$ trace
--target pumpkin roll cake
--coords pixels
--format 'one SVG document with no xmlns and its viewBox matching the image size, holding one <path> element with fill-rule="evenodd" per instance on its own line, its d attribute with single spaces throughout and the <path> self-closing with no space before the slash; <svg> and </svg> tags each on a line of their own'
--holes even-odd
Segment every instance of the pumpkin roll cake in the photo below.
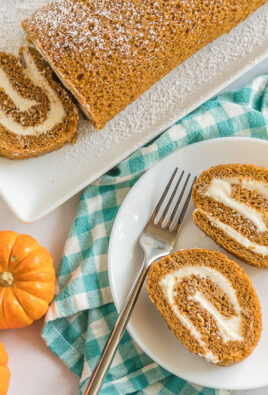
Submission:
<svg viewBox="0 0 268 395">
<path fill-rule="evenodd" d="M 30 46 L 25 46 L 20 49 L 19 58 L 4 52 L 0 52 L 0 155 L 12 159 L 22 159 L 43 154 L 61 148 L 66 142 L 76 143 L 78 121 L 78 112 L 69 95 L 61 85 L 54 78 L 50 68 L 42 58 L 37 50 Z"/>
<path fill-rule="evenodd" d="M 203 172 L 197 180 L 193 188 L 192 195 L 196 209 L 193 214 L 194 222 L 209 236 L 221 246 L 248 263 L 260 267 L 268 267 L 268 169 L 248 164 L 226 164 L 213 167 Z"/>
<path fill-rule="evenodd" d="M 208 361 L 220 365 L 230 365 L 241 361 L 251 353 L 259 341 L 262 328 L 261 308 L 257 295 L 247 275 L 239 265 L 221 253 L 216 251 L 201 249 L 194 249 L 190 250 L 182 250 L 163 258 L 159 261 L 153 263 L 149 271 L 147 282 L 147 289 L 149 296 L 174 334 L 190 351 L 203 357 Z"/>
<path fill-rule="evenodd" d="M 96 129 L 102 129 L 106 123 L 160 79 L 201 48 L 223 34 L 228 32 L 266 2 L 266 0 L 153 0 L 112 0 L 108 1 L 92 0 L 54 0 L 23 21 L 22 25 L 31 40 L 54 70 L 65 86 L 73 93 L 87 117 L 91 119 Z"/>
</svg>

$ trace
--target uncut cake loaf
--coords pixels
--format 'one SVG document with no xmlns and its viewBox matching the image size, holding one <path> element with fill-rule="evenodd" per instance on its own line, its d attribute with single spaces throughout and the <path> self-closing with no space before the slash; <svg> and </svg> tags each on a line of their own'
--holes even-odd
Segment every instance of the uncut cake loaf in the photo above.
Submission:
<svg viewBox="0 0 268 395">
<path fill-rule="evenodd" d="M 190 351 L 203 357 L 208 361 L 220 365 L 230 365 L 242 361 L 252 352 L 259 340 L 262 328 L 262 320 L 260 304 L 256 293 L 247 275 L 239 265 L 220 252 L 203 249 L 193 249 L 191 250 L 182 250 L 163 258 L 159 261 L 152 264 L 147 277 L 147 289 L 149 296 L 174 334 Z"/>
<path fill-rule="evenodd" d="M 0 52 L 0 155 L 12 159 L 23 159 L 43 154 L 61 148 L 66 142 L 75 143 L 77 138 L 78 118 L 78 112 L 69 95 L 63 87 L 53 77 L 51 69 L 46 63 L 37 50 L 29 45 L 20 49 L 18 58 L 11 54 Z"/>
<path fill-rule="evenodd" d="M 248 164 L 226 164 L 213 167 L 203 172 L 196 181 L 192 193 L 193 201 L 196 206 L 196 209 L 193 214 L 193 220 L 204 232 L 220 245 L 246 262 L 259 267 L 268 267 L 268 169 Z"/>
<path fill-rule="evenodd" d="M 91 119 L 96 129 L 102 129 L 107 122 L 148 89 L 156 82 L 195 52 L 221 35 L 228 32 L 266 2 L 266 0 L 166 0 L 112 0 L 108 1 L 92 0 L 57 0 L 50 3 L 37 11 L 23 22 L 22 26 L 28 34 L 28 38 L 33 42 L 67 88 L 73 93 L 87 117 Z"/>
</svg>

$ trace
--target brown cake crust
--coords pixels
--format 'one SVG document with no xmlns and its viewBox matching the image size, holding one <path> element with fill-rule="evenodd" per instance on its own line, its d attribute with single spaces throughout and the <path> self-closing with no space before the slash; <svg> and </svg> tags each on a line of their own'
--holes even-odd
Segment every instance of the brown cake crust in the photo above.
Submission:
<svg viewBox="0 0 268 395">
<path fill-rule="evenodd" d="M 21 96 L 30 100 L 34 100 L 37 104 L 32 106 L 26 111 L 20 111 L 4 91 L 0 91 L 0 109 L 6 114 L 11 115 L 12 119 L 23 128 L 29 126 L 37 126 L 45 121 L 50 108 L 50 104 L 47 95 L 40 87 L 36 86 L 24 72 L 24 62 L 23 57 L 25 53 L 30 54 L 37 68 L 46 79 L 48 84 L 50 85 L 62 104 L 64 109 L 65 115 L 62 121 L 49 130 L 44 133 L 36 133 L 32 135 L 19 135 L 9 130 L 0 123 L 0 155 L 10 159 L 25 159 L 31 157 L 38 156 L 61 148 L 66 142 L 75 143 L 77 138 L 78 118 L 78 112 L 69 95 L 66 91 L 54 78 L 51 69 L 40 55 L 36 49 L 30 46 L 25 46 L 20 49 L 19 54 L 19 59 L 13 55 L 2 52 L 0 54 L 0 66 L 7 76 L 15 91 Z"/>
<path fill-rule="evenodd" d="M 179 0 L 113 0 L 104 2 L 97 0 L 57 0 L 48 4 L 23 21 L 22 25 L 30 38 L 51 66 L 63 83 L 75 96 L 84 112 L 92 121 L 97 130 L 103 128 L 107 122 L 169 72 L 201 48 L 223 34 L 228 32 L 266 2 L 266 0 L 191 0 L 187 1 Z"/>
<path fill-rule="evenodd" d="M 198 304 L 193 302 L 191 296 L 198 290 L 211 301 L 220 314 L 229 318 L 235 315 L 233 307 L 227 294 L 208 278 L 202 278 L 196 275 L 187 276 L 177 285 L 175 302 L 181 312 L 188 317 L 201 334 L 203 341 L 218 359 L 217 365 L 230 365 L 243 360 L 253 351 L 259 340 L 262 328 L 262 318 L 260 304 L 256 293 L 248 276 L 238 264 L 219 252 L 205 249 L 193 249 L 189 250 L 182 250 L 163 258 L 159 261 L 152 264 L 147 279 L 147 291 L 151 300 L 155 305 L 168 325 L 175 335 L 191 352 L 204 356 L 205 351 L 198 341 L 184 325 L 173 311 L 160 284 L 165 275 L 186 267 L 200 267 L 205 266 L 216 270 L 228 280 L 235 292 L 241 311 L 241 320 L 240 329 L 244 340 L 231 340 L 224 342 L 212 315 Z"/>
<path fill-rule="evenodd" d="M 258 267 L 268 267 L 268 256 L 261 255 L 252 248 L 246 248 L 239 243 L 234 238 L 229 236 L 212 221 L 208 218 L 207 213 L 212 217 L 218 219 L 223 223 L 230 226 L 237 231 L 244 237 L 258 245 L 268 247 L 268 231 L 264 232 L 260 232 L 252 222 L 234 210 L 206 195 L 205 194 L 208 189 L 211 182 L 215 177 L 220 179 L 234 177 L 242 178 L 248 180 L 255 180 L 261 182 L 268 187 L 268 169 L 250 164 L 227 164 L 212 167 L 201 174 L 196 181 L 192 193 L 193 201 L 197 208 L 193 213 L 193 219 L 196 224 L 202 230 L 221 246 L 248 263 Z M 257 191 L 250 191 L 244 188 L 240 185 L 234 185 L 232 188 L 232 195 L 237 201 L 253 208 L 262 215 L 263 220 L 268 228 L 268 200 Z"/>
</svg>

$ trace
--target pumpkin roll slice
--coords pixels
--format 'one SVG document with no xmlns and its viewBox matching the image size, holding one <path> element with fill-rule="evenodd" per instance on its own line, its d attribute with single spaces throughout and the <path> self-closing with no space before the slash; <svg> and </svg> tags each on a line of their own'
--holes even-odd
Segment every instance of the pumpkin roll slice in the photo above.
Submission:
<svg viewBox="0 0 268 395">
<path fill-rule="evenodd" d="M 248 164 L 228 164 L 212 167 L 201 174 L 194 185 L 192 195 L 196 209 L 193 214 L 193 220 L 203 231 L 221 246 L 247 263 L 260 267 L 268 267 L 268 169 Z"/>
<path fill-rule="evenodd" d="M 258 298 L 249 278 L 240 266 L 221 253 L 216 251 L 201 249 L 193 249 L 191 250 L 182 250 L 163 258 L 159 261 L 152 264 L 147 279 L 147 289 L 149 296 L 174 334 L 190 351 L 203 357 L 208 361 L 220 365 L 230 365 L 243 360 L 252 352 L 259 340 L 262 327 L 261 310 Z"/>
<path fill-rule="evenodd" d="M 4 52 L 0 52 L 0 155 L 12 159 L 22 159 L 43 154 L 61 148 L 66 142 L 75 143 L 77 135 L 78 113 L 68 94 L 60 84 L 54 80 L 53 75 L 51 70 L 36 49 L 30 46 L 20 48 L 19 59 L 12 55 Z"/>
</svg>

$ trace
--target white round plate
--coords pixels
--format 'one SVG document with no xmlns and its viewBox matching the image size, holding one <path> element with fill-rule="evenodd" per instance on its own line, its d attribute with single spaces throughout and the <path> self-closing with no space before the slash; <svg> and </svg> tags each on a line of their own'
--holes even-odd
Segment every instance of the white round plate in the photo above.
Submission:
<svg viewBox="0 0 268 395">
<path fill-rule="evenodd" d="M 263 316 L 263 330 L 259 343 L 251 355 L 241 363 L 230 367 L 224 367 L 216 366 L 191 353 L 180 343 L 169 329 L 158 311 L 149 299 L 144 285 L 128 326 L 128 331 L 141 348 L 154 360 L 160 365 L 174 374 L 199 385 L 225 389 L 249 389 L 268 385 L 268 269 L 258 269 L 243 263 L 233 256 L 227 253 L 200 231 L 193 222 L 191 215 L 195 207 L 191 201 L 176 244 L 175 249 L 201 247 L 222 251 L 241 265 L 250 277 L 260 299 Z M 264 167 L 268 167 L 268 142 L 255 139 L 239 138 L 220 138 L 193 144 L 176 151 L 158 163 L 145 173 L 129 192 L 118 213 L 113 227 L 110 241 L 108 257 L 109 261 L 109 277 L 112 293 L 117 310 L 120 309 L 138 272 L 143 256 L 137 241 L 170 175 L 176 166 L 197 175 L 211 166 L 223 163 L 250 163 Z"/>
</svg>

